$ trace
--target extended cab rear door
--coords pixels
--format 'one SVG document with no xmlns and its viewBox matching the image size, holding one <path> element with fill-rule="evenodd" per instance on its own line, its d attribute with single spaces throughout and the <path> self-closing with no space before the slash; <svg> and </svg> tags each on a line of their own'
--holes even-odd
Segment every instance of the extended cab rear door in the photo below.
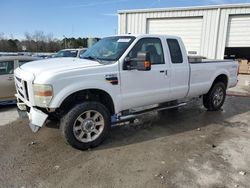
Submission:
<svg viewBox="0 0 250 188">
<path fill-rule="evenodd" d="M 122 107 L 124 109 L 126 109 L 159 103 L 168 100 L 169 96 L 170 88 L 170 78 L 167 74 L 167 69 L 168 69 L 165 58 L 166 59 L 163 46 L 164 38 L 156 37 L 144 37 L 135 40 L 131 47 L 125 52 L 126 54 L 121 61 L 120 71 L 121 81 Z M 125 58 L 136 58 L 138 52 L 146 52 L 146 51 L 150 53 L 152 66 L 151 65 L 151 70 L 147 71 L 129 70 L 125 70 L 123 65 L 127 62 L 124 61 Z"/>
<path fill-rule="evenodd" d="M 190 68 L 185 48 L 180 38 L 170 38 L 166 37 L 165 40 L 167 48 L 168 55 L 169 71 L 168 69 L 170 79 L 171 95 L 172 99 L 174 100 L 183 98 L 187 96 L 189 89 L 189 80 Z"/>
</svg>

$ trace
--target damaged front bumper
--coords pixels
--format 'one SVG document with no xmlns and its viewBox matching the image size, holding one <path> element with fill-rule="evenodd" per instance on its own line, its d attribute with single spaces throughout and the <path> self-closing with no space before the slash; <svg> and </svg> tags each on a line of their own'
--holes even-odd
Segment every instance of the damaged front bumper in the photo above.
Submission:
<svg viewBox="0 0 250 188">
<path fill-rule="evenodd" d="M 28 110 L 26 105 L 23 103 L 18 102 L 17 105 L 19 110 L 23 112 L 26 112 L 28 116 L 30 122 L 29 125 L 32 131 L 35 132 L 39 131 L 40 128 L 45 124 L 48 117 L 48 114 L 46 114 L 40 110 L 34 107 L 29 107 L 29 110 Z M 24 115 L 20 115 L 20 113 L 19 112 L 19 115 L 22 116 Z"/>
<path fill-rule="evenodd" d="M 37 132 L 45 123 L 48 117 L 48 115 L 39 110 L 35 108 L 31 107 L 30 112 L 29 111 L 28 116 L 30 121 L 29 125 L 31 129 L 33 132 Z"/>
<path fill-rule="evenodd" d="M 48 117 L 48 115 L 37 108 L 33 106 L 35 106 L 33 95 L 34 97 L 33 88 L 33 82 L 35 78 L 35 77 L 32 73 L 28 72 L 25 71 L 20 68 L 16 68 L 18 69 L 15 69 L 15 77 L 14 75 L 16 89 L 17 93 L 15 95 L 17 99 L 17 104 L 18 108 L 19 116 L 23 117 L 27 117 L 27 114 L 30 122 L 29 125 L 33 132 L 37 132 L 45 123 Z"/>
</svg>

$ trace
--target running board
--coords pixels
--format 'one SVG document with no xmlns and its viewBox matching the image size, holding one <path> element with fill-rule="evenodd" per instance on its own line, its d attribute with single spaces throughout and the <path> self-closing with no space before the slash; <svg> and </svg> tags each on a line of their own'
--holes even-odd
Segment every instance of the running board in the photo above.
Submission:
<svg viewBox="0 0 250 188">
<path fill-rule="evenodd" d="M 175 108 L 181 107 L 186 105 L 188 103 L 182 102 L 184 103 L 180 103 L 176 105 L 168 106 L 159 106 L 147 109 L 141 111 L 137 111 L 125 116 L 120 116 L 112 123 L 115 124 L 125 122 L 133 120 L 137 117 L 153 111 L 159 111 Z"/>
</svg>

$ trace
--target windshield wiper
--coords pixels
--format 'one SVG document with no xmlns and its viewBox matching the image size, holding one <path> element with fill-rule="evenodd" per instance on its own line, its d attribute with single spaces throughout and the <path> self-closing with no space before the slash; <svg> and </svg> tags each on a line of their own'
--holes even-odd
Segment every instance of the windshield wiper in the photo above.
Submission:
<svg viewBox="0 0 250 188">
<path fill-rule="evenodd" d="M 102 64 L 104 63 L 99 59 L 95 57 L 91 56 L 85 56 L 87 57 L 83 57 L 83 59 L 87 59 L 96 61 Z"/>
</svg>

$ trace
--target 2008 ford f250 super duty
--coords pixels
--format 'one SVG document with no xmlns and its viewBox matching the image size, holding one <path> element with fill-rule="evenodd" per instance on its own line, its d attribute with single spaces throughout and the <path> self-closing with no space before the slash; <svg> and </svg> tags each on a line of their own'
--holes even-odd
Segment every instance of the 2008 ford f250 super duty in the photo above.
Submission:
<svg viewBox="0 0 250 188">
<path fill-rule="evenodd" d="M 185 48 L 182 41 L 179 37 L 159 35 L 124 35 L 104 38 L 89 49 L 79 59 L 73 58 L 66 58 L 42 60 L 37 61 L 26 64 L 15 70 L 16 95 L 19 109 L 27 111 L 29 116 L 31 129 L 35 132 L 45 124 L 47 119 L 55 117 L 60 119 L 60 127 L 67 142 L 74 147 L 81 149 L 86 149 L 90 147 L 94 147 L 101 143 L 107 135 L 112 124 L 131 118 L 138 114 L 145 112 L 145 110 L 139 111 L 134 109 L 152 105 L 156 105 L 156 107 L 146 110 L 153 110 L 170 108 L 179 106 L 182 104 L 169 105 L 172 101 L 199 96 L 203 96 L 203 105 L 209 110 L 218 110 L 224 103 L 227 88 L 234 87 L 237 83 L 237 76 L 238 66 L 236 62 L 232 61 L 211 61 L 191 63 L 188 59 Z"/>
</svg>

